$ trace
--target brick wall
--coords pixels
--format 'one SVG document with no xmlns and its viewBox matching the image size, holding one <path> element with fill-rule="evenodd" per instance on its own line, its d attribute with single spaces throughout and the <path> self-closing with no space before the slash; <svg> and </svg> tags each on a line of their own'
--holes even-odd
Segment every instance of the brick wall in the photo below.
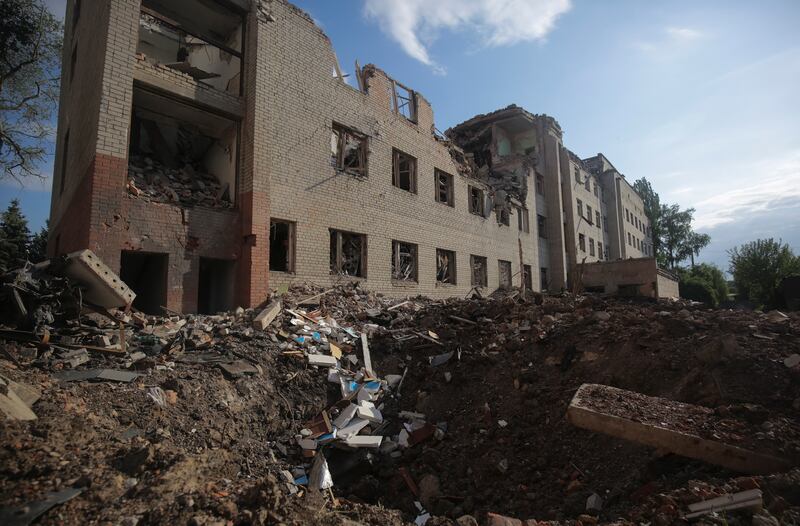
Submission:
<svg viewBox="0 0 800 526">
<path fill-rule="evenodd" d="M 328 285 L 340 279 L 329 272 L 329 229 L 365 234 L 367 241 L 366 287 L 393 296 L 427 295 L 438 297 L 466 294 L 471 288 L 470 254 L 487 258 L 488 290 L 499 286 L 499 260 L 512 262 L 514 285 L 522 284 L 521 263 L 532 266 L 534 288 L 540 288 L 539 268 L 548 267 L 552 290 L 563 287 L 566 279 L 561 156 L 561 131 L 554 119 L 543 115 L 537 121 L 541 159 L 535 168 L 545 176 L 546 195 L 534 200 L 534 179 L 528 181 L 529 232 L 519 231 L 513 212 L 509 226 L 500 225 L 492 213 L 488 219 L 468 212 L 468 185 L 477 183 L 459 174 L 445 145 L 433 138 L 434 116 L 430 104 L 417 93 L 417 122 L 411 122 L 391 109 L 391 78 L 378 68 L 370 68 L 364 93 L 331 76 L 335 59 L 330 41 L 309 17 L 283 0 L 268 3 L 272 17 L 260 17 L 256 11 L 247 14 L 244 49 L 242 98 L 209 88 L 176 71 L 148 64 L 136 57 L 140 0 L 109 0 L 105 2 L 83 2 L 83 14 L 74 29 L 68 5 L 65 56 L 67 65 L 75 41 L 80 46 L 75 76 L 62 85 L 55 177 L 58 181 L 64 134 L 71 129 L 64 191 L 54 188 L 51 215 L 53 227 L 50 252 L 61 251 L 90 247 L 113 269 L 119 270 L 121 250 L 165 253 L 169 256 L 167 308 L 192 312 L 196 307 L 199 257 L 236 260 L 236 302 L 248 306 L 263 302 L 269 290 L 298 280 Z M 239 167 L 236 210 L 183 209 L 174 205 L 148 203 L 127 194 L 125 187 L 134 82 L 202 108 L 212 108 L 240 120 Z M 334 121 L 368 136 L 368 177 L 358 178 L 337 172 L 330 160 L 330 135 Z M 272 217 L 296 222 L 295 273 L 269 272 L 269 226 Z M 391 278 L 392 239 L 418 245 L 418 282 L 398 283 Z M 417 158 L 417 190 L 414 194 L 392 185 L 392 150 L 396 148 Z M 457 282 L 446 286 L 436 282 L 436 248 L 456 252 Z M 435 168 L 454 175 L 454 207 L 435 201 Z M 548 240 L 541 240 L 546 261 L 542 261 L 536 225 L 536 212 L 548 215 Z"/>
<path fill-rule="evenodd" d="M 329 270 L 329 228 L 360 233 L 367 235 L 367 288 L 394 296 L 424 294 L 437 297 L 466 294 L 471 288 L 469 254 L 488 257 L 488 285 L 493 290 L 499 282 L 497 259 L 511 261 L 514 272 L 519 273 L 518 236 L 523 240 L 523 261 L 538 270 L 535 228 L 520 234 L 513 214 L 509 226 L 499 226 L 493 214 L 488 219 L 468 213 L 468 179 L 459 175 L 446 148 L 432 137 L 433 113 L 429 103 L 419 95 L 416 124 L 390 110 L 390 81 L 379 69 L 368 80 L 368 93 L 363 93 L 331 77 L 335 57 L 328 39 L 306 16 L 282 2 L 272 3 L 273 22 L 263 23 L 258 48 L 270 53 L 266 72 L 258 78 L 257 91 L 264 99 L 267 168 L 261 173 L 269 174 L 269 197 L 272 217 L 296 222 L 296 274 L 271 272 L 272 288 L 298 280 L 327 285 L 335 281 Z M 333 121 L 369 136 L 368 177 L 361 179 L 338 173 L 330 164 L 330 136 Z M 392 239 L 418 244 L 418 284 L 398 285 L 391 280 Z M 417 158 L 417 194 L 392 186 L 392 152 L 394 147 Z M 436 284 L 436 248 L 456 251 L 458 283 L 451 285 Z M 435 201 L 434 167 L 454 175 L 454 208 Z M 517 274 L 513 282 L 518 285 L 522 276 Z M 538 271 L 532 280 L 538 288 Z"/>
<path fill-rule="evenodd" d="M 637 286 L 639 295 L 651 297 L 656 297 L 657 276 L 659 275 L 655 258 L 638 258 L 590 263 L 583 265 L 581 271 L 583 287 L 604 287 L 604 293 L 617 293 L 620 287 Z"/>
<path fill-rule="evenodd" d="M 82 2 L 81 13 L 73 28 L 73 12 L 75 1 L 69 0 L 65 18 L 66 24 L 62 62 L 63 68 L 61 87 L 51 203 L 48 254 L 86 247 L 90 220 L 91 184 L 97 138 L 102 85 L 98 80 L 103 74 L 107 37 L 106 31 L 96 29 L 107 27 L 110 9 L 108 2 Z M 77 58 L 73 69 L 71 56 L 77 45 Z M 69 134 L 68 152 L 64 147 L 64 141 L 68 130 Z"/>
<path fill-rule="evenodd" d="M 603 256 L 600 252 L 600 248 L 605 249 L 609 242 L 608 232 L 603 231 L 603 217 L 607 212 L 602 204 L 602 185 L 597 177 L 586 169 L 581 162 L 570 156 L 570 152 L 565 147 L 562 157 L 562 187 L 564 198 L 564 220 L 566 224 L 566 247 L 568 263 L 570 268 L 570 284 L 576 271 L 576 265 L 582 262 L 589 263 L 603 260 Z M 580 234 L 584 235 L 584 250 L 580 248 Z M 581 200 L 581 214 L 578 210 L 578 200 Z M 588 178 L 590 189 L 586 189 L 585 182 Z M 576 169 L 581 182 L 577 181 L 575 175 Z M 600 220 L 598 224 L 596 212 L 600 212 Z M 594 242 L 594 255 L 590 248 Z M 591 219 L 588 215 L 589 211 L 591 207 Z M 595 196 L 595 186 L 598 192 Z"/>
</svg>

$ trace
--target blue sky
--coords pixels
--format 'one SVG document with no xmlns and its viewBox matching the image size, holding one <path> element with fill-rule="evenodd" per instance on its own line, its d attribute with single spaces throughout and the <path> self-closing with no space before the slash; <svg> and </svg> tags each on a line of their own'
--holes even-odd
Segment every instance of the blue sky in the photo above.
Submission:
<svg viewBox="0 0 800 526">
<path fill-rule="evenodd" d="M 372 62 L 422 94 L 433 104 L 438 129 L 443 130 L 474 115 L 516 103 L 535 113 L 549 113 L 562 124 L 565 144 L 583 158 L 602 151 L 631 181 L 646 176 L 664 201 L 697 208 L 695 228 L 711 235 L 712 243 L 699 258 L 727 268 L 727 248 L 762 236 L 781 238 L 800 253 L 800 30 L 800 1 L 667 1 L 619 0 L 603 2 L 584 0 L 352 0 L 342 1 L 302 0 L 295 3 L 310 13 L 331 39 L 344 71 L 352 71 L 356 58 L 362 65 Z M 48 212 L 49 182 L 22 190 L 7 183 L 0 187 L 0 207 L 16 195 L 35 228 L 42 224 Z M 47 0 L 62 13 L 64 0 Z"/>
</svg>

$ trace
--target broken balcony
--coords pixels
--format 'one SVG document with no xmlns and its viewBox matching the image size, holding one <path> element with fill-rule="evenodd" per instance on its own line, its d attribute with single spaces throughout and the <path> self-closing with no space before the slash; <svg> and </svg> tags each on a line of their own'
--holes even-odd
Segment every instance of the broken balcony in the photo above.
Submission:
<svg viewBox="0 0 800 526">
<path fill-rule="evenodd" d="M 233 8 L 227 8 L 214 1 L 204 0 L 143 0 L 139 22 L 139 38 L 137 44 L 137 52 L 148 63 L 165 67 L 186 74 L 199 83 L 237 96 L 241 95 L 243 29 L 244 15 Z"/>
<path fill-rule="evenodd" d="M 138 88 L 134 89 L 127 186 L 130 196 L 152 202 L 160 202 L 189 207 L 228 209 L 233 207 L 236 190 L 238 139 L 238 123 L 214 113 Z"/>
</svg>

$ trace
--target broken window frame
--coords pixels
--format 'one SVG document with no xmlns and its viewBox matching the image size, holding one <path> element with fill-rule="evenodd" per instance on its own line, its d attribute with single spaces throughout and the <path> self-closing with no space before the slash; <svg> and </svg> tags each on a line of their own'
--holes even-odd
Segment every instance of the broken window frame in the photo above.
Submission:
<svg viewBox="0 0 800 526">
<path fill-rule="evenodd" d="M 457 285 L 457 276 L 456 255 L 455 251 L 437 248 L 436 251 L 436 279 L 437 285 Z"/>
<path fill-rule="evenodd" d="M 528 209 L 523 207 L 515 207 L 518 215 L 518 230 L 522 232 L 529 233 L 529 218 Z"/>
<path fill-rule="evenodd" d="M 396 240 L 392 240 L 392 256 L 391 269 L 393 282 L 410 283 L 418 283 L 418 246 L 417 244 Z M 402 251 L 403 245 L 410 249 L 407 253 L 410 257 L 410 266 L 406 265 L 406 270 L 402 272 Z"/>
<path fill-rule="evenodd" d="M 417 97 L 415 92 L 409 88 L 393 79 L 392 81 L 392 105 L 394 112 L 403 117 L 410 122 L 417 123 Z M 404 92 L 408 95 L 404 95 L 400 92 Z"/>
<path fill-rule="evenodd" d="M 597 249 L 598 259 L 601 260 L 603 259 L 603 246 L 602 242 L 598 241 L 597 244 Z"/>
<path fill-rule="evenodd" d="M 269 271 L 274 272 L 295 273 L 295 257 L 296 235 L 296 222 L 274 218 L 270 218 L 270 252 Z M 286 270 L 272 269 L 272 252 L 271 247 L 273 240 L 273 229 L 276 229 L 278 223 L 282 224 L 286 224 L 288 228 L 288 246 L 286 249 Z"/>
<path fill-rule="evenodd" d="M 368 140 L 367 136 L 353 129 L 335 122 L 332 124 L 331 139 L 331 146 L 333 146 L 334 137 L 336 137 L 336 151 L 331 150 L 331 162 L 336 170 L 349 174 L 361 177 L 367 177 L 368 155 Z M 348 142 L 348 138 L 353 140 L 358 143 L 356 148 L 357 154 L 355 166 L 346 164 L 347 157 L 345 154 L 347 150 Z"/>
<path fill-rule="evenodd" d="M 239 90 L 238 97 L 244 95 L 244 51 L 247 40 L 246 27 L 246 13 L 234 8 L 230 4 L 219 2 L 213 2 L 218 6 L 234 13 L 240 18 L 241 30 L 241 37 L 239 45 L 242 51 L 237 51 L 224 43 L 216 39 L 213 35 L 203 36 L 196 32 L 183 26 L 177 21 L 171 19 L 165 15 L 152 8 L 145 6 L 143 1 L 140 10 L 140 15 L 145 14 L 156 19 L 160 23 L 173 30 L 201 40 L 217 48 L 221 51 L 231 55 L 239 60 Z"/>
<path fill-rule="evenodd" d="M 598 191 L 598 187 L 597 182 L 593 182 L 593 192 L 594 196 L 599 197 Z"/>
<path fill-rule="evenodd" d="M 589 238 L 589 255 L 591 256 L 595 256 L 595 243 L 593 238 Z"/>
<path fill-rule="evenodd" d="M 583 203 L 581 199 L 577 199 L 577 209 L 578 215 L 579 217 L 583 217 Z"/>
<path fill-rule="evenodd" d="M 547 239 L 547 224 L 546 217 L 539 214 L 537 214 L 537 225 L 538 237 L 543 239 Z"/>
<path fill-rule="evenodd" d="M 600 212 L 601 211 L 595 210 L 595 215 L 596 225 L 599 230 L 601 227 L 601 216 Z"/>
<path fill-rule="evenodd" d="M 584 187 L 587 192 L 591 192 L 591 181 L 589 177 L 587 177 L 584 182 Z"/>
<path fill-rule="evenodd" d="M 507 207 L 503 206 L 499 206 L 501 207 L 496 208 L 496 212 L 497 220 L 498 224 L 505 226 L 510 226 L 510 213 Z"/>
<path fill-rule="evenodd" d="M 131 114 L 129 124 L 128 157 L 130 166 L 131 155 L 136 154 L 137 144 L 139 140 L 139 131 L 134 128 L 139 118 L 136 113 L 137 109 L 141 109 L 148 113 L 191 126 L 196 126 L 194 122 L 181 117 L 177 117 L 162 108 L 153 109 L 147 104 L 136 104 L 137 93 L 162 99 L 173 106 L 180 106 L 204 114 L 213 115 L 228 122 L 234 128 L 235 138 L 235 148 L 231 152 L 234 160 L 233 165 L 233 182 L 228 184 L 227 192 L 232 206 L 223 210 L 235 210 L 239 208 L 239 190 L 241 170 L 242 121 L 238 118 L 223 111 L 205 106 L 193 101 L 188 100 L 175 94 L 153 88 L 134 80 L 133 87 L 134 97 L 131 107 Z M 216 174 L 209 174 L 216 176 L 221 185 L 222 192 L 220 197 L 225 194 L 224 183 Z M 176 204 L 184 209 L 192 208 L 179 200 Z M 201 133 L 201 135 L 219 141 L 221 137 L 212 137 Z M 127 185 L 128 180 L 126 176 L 125 180 Z"/>
<path fill-rule="evenodd" d="M 532 283 L 532 266 L 527 264 L 523 264 L 522 273 L 523 271 L 522 282 L 526 290 L 531 291 L 533 290 Z"/>
<path fill-rule="evenodd" d="M 485 194 L 484 190 L 476 186 L 468 185 L 468 209 L 470 213 L 478 216 L 485 217 L 485 212 L 484 208 L 485 204 Z"/>
<path fill-rule="evenodd" d="M 580 251 L 585 253 L 586 251 L 586 243 L 584 234 L 580 233 L 579 232 L 578 239 L 578 246 Z"/>
<path fill-rule="evenodd" d="M 392 172 L 392 183 L 395 187 L 413 194 L 417 194 L 417 159 L 409 154 L 393 147 L 393 152 L 392 159 L 393 163 Z M 404 188 L 400 185 L 401 181 L 400 164 L 403 157 L 407 158 L 409 169 L 408 167 L 409 189 Z"/>
<path fill-rule="evenodd" d="M 434 169 L 435 185 L 435 200 L 450 207 L 454 207 L 454 176 L 442 170 L 436 168 Z M 444 201 L 441 196 L 443 189 L 446 198 Z"/>
<path fill-rule="evenodd" d="M 482 287 L 484 288 L 488 286 L 488 261 L 485 256 L 470 255 L 471 282 L 471 286 L 476 287 Z"/>
<path fill-rule="evenodd" d="M 575 182 L 580 184 L 582 182 L 579 168 L 576 166 L 574 169 L 574 174 Z"/>
<path fill-rule="evenodd" d="M 330 235 L 330 272 L 332 275 L 345 276 L 351 278 L 367 278 L 367 238 L 366 234 L 334 229 L 329 229 Z M 343 260 L 343 255 L 344 246 L 347 241 L 346 237 L 352 237 L 360 240 L 358 267 L 358 273 L 349 273 L 343 269 L 345 263 Z"/>
<path fill-rule="evenodd" d="M 587 214 L 587 218 L 586 219 L 589 225 L 593 225 L 592 209 L 590 205 L 588 204 L 587 203 L 586 210 Z"/>
<path fill-rule="evenodd" d="M 544 183 L 544 177 L 540 174 L 537 173 L 535 176 L 535 183 L 536 193 L 542 196 L 546 195 L 545 194 Z"/>
<path fill-rule="evenodd" d="M 543 292 L 549 290 L 549 283 L 547 275 L 548 271 L 547 267 L 540 267 L 540 288 Z"/>
<path fill-rule="evenodd" d="M 498 288 L 503 289 L 510 289 L 513 285 L 513 274 L 512 265 L 510 261 L 504 260 L 498 260 Z M 504 283 L 504 277 L 506 278 Z"/>
</svg>

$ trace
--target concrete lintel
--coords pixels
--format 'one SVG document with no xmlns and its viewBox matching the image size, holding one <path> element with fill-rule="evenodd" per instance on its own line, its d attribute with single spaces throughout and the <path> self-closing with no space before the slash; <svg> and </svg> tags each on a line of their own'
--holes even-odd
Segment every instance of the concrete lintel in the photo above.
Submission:
<svg viewBox="0 0 800 526">
<path fill-rule="evenodd" d="M 722 442 L 702 438 L 698 436 L 601 412 L 590 408 L 586 402 L 588 398 L 587 390 L 600 388 L 612 392 L 616 396 L 623 396 L 631 392 L 607 386 L 592 384 L 583 384 L 574 395 L 567 412 L 567 419 L 575 426 L 672 452 L 679 455 L 700 460 L 741 472 L 753 474 L 765 474 L 785 471 L 791 468 L 791 463 L 786 459 L 763 453 L 748 450 Z M 657 402 L 664 399 L 653 397 L 648 397 Z"/>
</svg>

